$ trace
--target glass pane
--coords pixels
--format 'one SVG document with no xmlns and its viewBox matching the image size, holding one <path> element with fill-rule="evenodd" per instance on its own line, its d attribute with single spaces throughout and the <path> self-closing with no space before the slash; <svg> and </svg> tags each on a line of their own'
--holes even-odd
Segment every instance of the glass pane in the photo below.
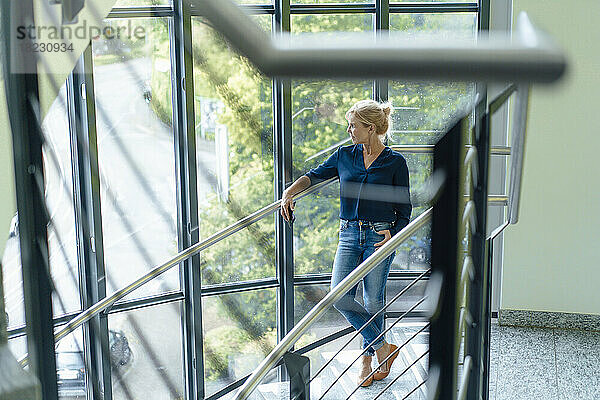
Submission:
<svg viewBox="0 0 600 400">
<path fill-rule="evenodd" d="M 58 393 L 59 398 L 69 399 L 78 398 L 85 398 L 86 394 L 86 377 L 87 371 L 84 358 L 84 348 L 83 331 L 81 326 L 58 342 L 55 349 Z"/>
<path fill-rule="evenodd" d="M 113 7 L 120 7 L 141 6 L 164 5 L 168 5 L 172 4 L 172 0 L 117 0 Z"/>
<path fill-rule="evenodd" d="M 227 385 L 251 373 L 275 346 L 277 334 L 276 329 L 276 292 L 273 288 L 226 295 L 206 297 L 202 300 L 203 314 L 205 386 L 207 397 Z M 272 370 L 262 382 L 267 383 L 277 377 L 276 370 Z"/>
<path fill-rule="evenodd" d="M 406 2 L 415 3 L 424 2 L 431 3 L 429 2 L 444 3 L 470 3 L 475 4 L 479 3 L 475 0 L 451 0 L 453 1 L 445 0 L 393 0 L 395 1 L 390 1 L 390 5 L 392 5 L 395 3 L 402 3 Z"/>
<path fill-rule="evenodd" d="M 201 238 L 205 238 L 274 201 L 272 86 L 271 80 L 261 75 L 246 60 L 230 50 L 223 37 L 217 34 L 199 18 L 193 18 L 194 72 L 198 176 L 199 224 Z M 209 284 L 271 276 L 275 275 L 274 218 L 266 218 L 232 237 L 214 246 L 201 254 L 205 263 L 203 283 Z"/>
<path fill-rule="evenodd" d="M 291 16 L 291 33 L 295 34 L 307 32 L 359 32 L 374 30 L 373 24 L 374 18 L 372 14 L 349 14 L 303 15 L 295 14 Z"/>
<path fill-rule="evenodd" d="M 389 81 L 389 99 L 394 106 L 390 136 L 392 144 L 434 144 L 441 137 L 458 114 L 467 111 L 473 100 L 475 85 L 471 83 L 457 82 L 415 82 Z M 476 39 L 477 13 L 446 13 L 444 14 L 394 14 L 390 16 L 390 28 L 394 31 L 400 31 L 409 35 L 426 34 L 442 40 L 451 38 L 468 39 Z M 429 268 L 431 256 L 431 236 L 430 224 L 420 230 L 399 247 L 392 269 L 422 270 Z M 419 195 L 424 189 L 423 185 L 432 172 L 433 158 L 431 154 L 416 154 L 404 153 L 409 169 L 411 190 L 413 202 L 412 218 L 417 217 L 429 207 Z"/>
<path fill-rule="evenodd" d="M 79 283 L 73 197 L 70 140 L 66 107 L 66 89 L 63 84 L 56 99 L 51 106 L 42 126 L 46 140 L 43 151 L 46 203 L 52 222 L 48 230 L 49 261 L 51 274 L 57 291 L 53 293 L 53 312 L 55 317 L 80 310 Z M 18 223 L 18 217 L 16 213 L 10 225 L 5 249 L 2 257 L 5 303 L 9 329 L 24 325 L 25 321 L 24 301 Z"/>
<path fill-rule="evenodd" d="M 344 114 L 356 101 L 372 98 L 372 81 L 354 82 L 324 81 L 293 81 L 292 86 L 292 143 L 294 174 L 293 178 L 296 179 L 328 158 L 338 146 L 351 143 L 346 131 L 347 125 Z M 330 272 L 337 244 L 339 223 L 339 183 L 334 183 L 315 194 L 301 200 L 297 203 L 296 212 L 297 219 L 294 225 L 294 252 L 295 274 Z"/>
<path fill-rule="evenodd" d="M 8 340 L 8 345 L 14 357 L 18 360 L 27 354 L 27 339 L 26 335 L 22 335 Z"/>
<path fill-rule="evenodd" d="M 434 144 L 457 114 L 469 106 L 474 94 L 474 84 L 459 82 L 436 83 L 432 82 L 413 82 L 391 81 L 389 87 L 389 98 L 394 106 L 394 111 L 392 115 L 392 123 L 391 137 L 394 144 Z M 426 34 L 441 40 L 452 38 L 467 39 L 475 40 L 477 27 L 477 13 L 447 13 L 445 14 L 395 14 L 390 16 L 390 30 L 399 31 L 409 35 Z"/>
<path fill-rule="evenodd" d="M 116 32 L 130 23 L 141 31 L 140 35 L 126 36 L 111 41 L 99 38 L 92 43 L 96 97 L 96 105 L 105 262 L 108 281 L 106 290 L 109 294 L 145 274 L 152 268 L 173 256 L 178 250 L 176 228 L 177 219 L 174 150 L 172 116 L 168 21 L 165 17 L 152 19 L 110 20 L 105 22 Z M 136 291 L 130 298 L 179 289 L 178 269 L 172 269 Z"/>
<path fill-rule="evenodd" d="M 400 31 L 412 35 L 419 33 L 422 34 L 434 35 L 442 39 L 453 38 L 468 39 L 475 38 L 477 30 L 477 13 L 412 13 L 408 14 L 390 14 L 390 31 Z"/>
<path fill-rule="evenodd" d="M 258 26 L 266 32 L 271 34 L 272 28 L 272 21 L 273 19 L 271 15 L 252 15 L 251 18 Z"/>
<path fill-rule="evenodd" d="M 11 226 L 2 259 L 3 292 L 4 294 L 6 316 L 8 319 L 7 323 L 8 329 L 10 329 L 25 325 L 25 317 L 24 298 L 19 237 L 17 225 L 17 217 L 16 214 L 11 223 Z"/>
<path fill-rule="evenodd" d="M 273 0 L 234 0 L 236 3 L 249 5 L 260 4 L 268 4 L 272 5 L 273 4 Z"/>
<path fill-rule="evenodd" d="M 296 324 L 324 297 L 330 292 L 330 284 L 315 284 L 313 285 L 303 285 L 294 287 L 294 320 Z M 312 327 L 303 337 L 303 342 L 307 344 L 340 330 L 350 326 L 344 317 L 334 308 L 330 307 L 322 317 Z M 296 348 L 302 347 L 297 345 Z"/>
<path fill-rule="evenodd" d="M 375 0 L 291 0 L 292 5 L 293 4 L 316 4 L 337 3 L 337 4 L 344 3 L 374 3 Z"/>
<path fill-rule="evenodd" d="M 266 218 L 219 242 L 202 251 L 200 255 L 202 264 L 202 285 L 211 285 L 229 282 L 244 281 L 270 277 L 274 277 L 276 269 L 275 246 L 274 216 Z"/>
<path fill-rule="evenodd" d="M 108 319 L 109 333 L 109 342 L 111 351 L 113 399 L 141 399 L 145 398 L 168 399 L 184 399 L 184 381 L 183 372 L 184 364 L 182 350 L 181 319 L 181 302 L 173 302 L 167 304 L 139 309 L 129 312 L 110 314 Z"/>
<path fill-rule="evenodd" d="M 44 146 L 44 170 L 46 190 L 46 204 L 52 220 L 53 227 L 48 229 L 49 262 L 53 280 L 56 290 L 53 294 L 53 307 L 55 316 L 63 315 L 80 309 L 79 283 L 73 193 L 70 138 L 67 112 L 66 107 L 67 102 L 66 87 L 63 86 L 44 120 L 43 128 L 46 139 L 46 146 Z"/>
<path fill-rule="evenodd" d="M 414 234 L 398 247 L 395 258 L 392 264 L 392 269 L 412 270 L 421 271 L 430 267 L 431 255 L 431 223 L 428 223 Z M 432 206 L 419 195 L 424 192 L 425 188 L 424 183 L 431 174 L 433 167 L 433 154 L 419 154 L 403 153 L 409 169 L 412 208 L 411 219 L 414 219 Z"/>
<path fill-rule="evenodd" d="M 325 160 L 338 146 L 349 143 L 349 137 L 346 132 L 347 124 L 345 113 L 356 101 L 372 98 L 372 81 L 359 81 L 349 82 L 329 80 L 294 80 L 292 84 L 292 132 L 293 178 L 296 179 Z M 322 190 L 319 194 L 312 195 L 299 201 L 296 208 L 297 219 L 294 225 L 294 251 L 295 275 L 301 274 L 330 272 L 338 240 L 339 214 L 339 184 L 335 183 Z M 292 33 L 311 32 L 355 31 L 368 31 L 373 29 L 373 16 L 352 14 L 334 15 L 292 15 Z"/>
</svg>

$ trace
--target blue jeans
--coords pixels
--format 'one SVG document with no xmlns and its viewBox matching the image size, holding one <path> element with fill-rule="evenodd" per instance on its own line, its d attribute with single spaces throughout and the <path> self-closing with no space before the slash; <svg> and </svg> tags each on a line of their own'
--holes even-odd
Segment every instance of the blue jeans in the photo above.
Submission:
<svg viewBox="0 0 600 400">
<path fill-rule="evenodd" d="M 372 222 L 368 225 L 361 221 L 349 221 L 341 219 L 340 226 L 339 242 L 334 261 L 331 282 L 331 288 L 335 287 L 361 263 L 375 252 L 374 244 L 383 240 L 386 237 L 375 232 L 391 228 L 391 223 L 385 222 Z M 393 253 L 383 261 L 363 278 L 363 302 L 364 306 L 355 300 L 357 286 L 354 287 L 335 303 L 334 306 L 357 331 L 375 314 L 382 309 L 385 303 L 385 288 L 392 261 L 396 253 Z M 368 349 L 365 355 L 371 355 L 384 344 L 384 336 L 374 340 L 384 331 L 384 317 L 382 312 L 378 317 L 373 320 L 361 333 L 363 337 L 363 349 Z"/>
</svg>

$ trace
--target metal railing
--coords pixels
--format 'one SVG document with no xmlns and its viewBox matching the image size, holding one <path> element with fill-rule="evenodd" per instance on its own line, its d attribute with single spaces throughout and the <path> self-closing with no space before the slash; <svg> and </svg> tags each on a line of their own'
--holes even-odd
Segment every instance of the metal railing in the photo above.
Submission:
<svg viewBox="0 0 600 400">
<path fill-rule="evenodd" d="M 324 298 L 294 327 L 253 372 L 236 395 L 235 400 L 245 400 L 258 385 L 267 372 L 279 362 L 281 358 L 330 306 L 355 285 L 374 267 L 420 227 L 430 220 L 434 208 L 430 208 L 396 235 L 377 252 L 362 263 Z M 489 131 L 482 130 L 475 144 L 466 151 L 461 167 L 465 172 L 470 168 L 471 173 L 466 177 L 472 190 L 479 188 L 479 192 L 463 194 L 457 193 L 465 199 L 464 213 L 461 218 L 462 224 L 471 235 L 485 228 L 485 209 L 492 199 L 505 201 L 510 205 L 510 199 L 514 198 L 513 191 L 521 189 L 517 184 L 512 186 L 508 198 L 496 199 L 480 191 L 483 187 L 487 192 L 487 164 Z M 458 286 L 464 289 L 456 294 L 461 297 L 456 304 L 464 304 L 458 316 L 458 334 L 462 336 L 462 331 L 475 326 L 468 303 L 469 286 L 478 279 L 477 283 L 481 284 L 482 277 L 480 276 L 483 267 L 482 253 L 477 253 L 475 257 L 480 269 L 476 269 L 473 259 L 470 254 L 465 257 L 458 278 Z M 470 388 L 469 381 L 472 371 L 483 374 L 481 367 L 473 367 L 473 358 L 477 355 L 468 355 L 465 348 L 465 359 L 459 364 L 463 365 L 463 375 L 459 390 L 459 398 L 465 398 Z M 495 110 L 508 99 L 515 89 L 513 84 L 490 102 L 490 109 Z M 326 394 L 354 362 L 352 362 L 320 397 L 323 398 Z M 374 316 L 371 321 L 401 295 L 403 291 Z M 319 369 L 311 381 L 325 369 L 332 359 Z M 522 158 L 522 146 L 524 141 L 520 141 L 517 153 Z M 513 160 L 513 168 L 522 167 L 522 163 L 517 165 Z M 386 386 L 385 391 L 400 377 L 397 377 L 393 382 Z M 520 130 L 525 128 L 525 124 L 519 124 Z M 486 202 L 481 204 L 483 193 Z M 519 136 L 524 138 L 524 132 L 519 132 Z M 484 338 L 480 338 L 478 350 Z M 521 108 L 527 103 L 518 103 Z M 436 392 L 436 388 L 430 388 L 431 392 Z M 474 317 L 480 322 L 480 315 Z M 522 174 L 522 170 L 514 172 Z M 504 223 L 502 230 L 508 225 Z M 489 124 L 483 128 L 489 129 Z M 353 337 L 359 334 L 360 329 Z M 434 304 L 438 301 L 433 299 Z M 370 378 L 366 377 L 363 382 Z M 355 390 L 359 389 L 360 383 Z"/>
<path fill-rule="evenodd" d="M 476 41 L 443 41 L 418 37 L 408 40 L 403 35 L 392 32 L 384 36 L 360 33 L 333 37 L 320 34 L 270 37 L 255 24 L 231 1 L 192 0 L 192 4 L 233 46 L 267 76 L 292 77 L 349 77 L 360 78 L 371 77 L 382 78 L 401 77 L 405 79 L 436 79 L 473 81 L 478 80 L 505 82 L 551 82 L 563 75 L 566 65 L 564 54 L 548 37 L 534 27 L 524 12 L 519 15 L 513 36 L 492 34 Z"/>
<path fill-rule="evenodd" d="M 324 371 L 343 350 L 370 324 L 382 313 L 432 271 L 428 269 L 412 281 L 398 293 L 380 310 L 376 313 L 359 329 L 355 332 L 352 336 L 316 373 L 310 380 L 311 382 Z M 426 324 L 409 338 L 401 344 L 383 360 L 360 382 L 355 387 L 353 391 L 348 394 L 346 400 L 350 399 L 355 392 L 376 373 L 379 368 L 388 362 L 387 361 L 398 354 L 414 339 L 428 328 L 430 324 Z M 414 303 L 411 307 L 392 322 L 389 327 L 385 328 L 380 335 L 373 340 L 376 341 L 383 337 L 386 333 L 390 331 L 402 320 L 419 306 L 425 303 L 429 296 L 424 296 Z M 319 400 L 322 400 L 326 395 L 335 385 L 350 369 L 358 359 L 366 353 L 368 349 L 364 349 L 360 354 L 353 359 L 343 371 L 338 374 L 338 375 L 320 395 Z M 407 368 L 379 393 L 378 397 L 384 392 L 408 370 Z M 424 355 L 413 362 L 418 362 Z"/>
<path fill-rule="evenodd" d="M 334 288 L 306 314 L 259 365 L 250 376 L 236 395 L 235 399 L 239 400 L 247 398 L 260 382 L 265 375 L 296 342 L 318 319 L 322 314 L 373 269 L 393 252 L 400 245 L 431 220 L 432 211 L 431 207 L 410 223 L 376 251 L 356 268 Z"/>
<path fill-rule="evenodd" d="M 113 305 L 119 300 L 123 298 L 132 292 L 178 264 L 205 249 L 219 242 L 252 224 L 270 215 L 279 209 L 280 205 L 280 201 L 276 201 L 266 206 L 194 245 L 183 250 L 167 261 L 162 264 L 157 266 L 147 273 L 111 295 L 96 303 L 70 320 L 59 330 L 55 334 L 55 341 L 59 341 L 79 326 Z M 333 182 L 338 179 L 333 178 L 326 181 L 321 182 L 308 188 L 301 193 L 294 197 L 298 200 L 313 193 Z M 21 363 L 26 363 L 26 358 L 22 358 Z"/>
<path fill-rule="evenodd" d="M 170 259 L 152 269 L 147 273 L 105 298 L 73 317 L 54 334 L 54 338 L 57 342 L 97 315 L 110 308 L 116 303 L 134 291 L 187 259 L 256 222 L 276 212 L 280 206 L 280 201 L 276 201 L 264 207 L 196 244 L 181 251 Z M 293 198 L 300 199 L 320 190 L 332 183 L 338 181 L 337 177 L 313 185 Z M 506 205 L 508 201 L 508 196 L 502 195 L 492 195 L 488 197 L 489 204 Z M 27 354 L 18 361 L 24 366 L 28 363 Z M 405 147 L 398 145 L 397 147 Z"/>
<path fill-rule="evenodd" d="M 314 48 L 301 44 L 291 46 L 280 41 L 274 43 L 262 32 L 251 28 L 247 31 L 249 20 L 240 14 L 238 9 L 229 2 L 215 2 L 198 0 L 191 2 L 202 7 L 202 11 L 215 26 L 237 45 L 241 45 L 242 52 L 250 52 L 249 58 L 269 75 L 288 76 L 327 76 L 323 69 L 335 70 L 335 76 L 368 76 L 372 74 L 383 76 L 439 77 L 442 70 L 445 76 L 451 79 L 466 79 L 468 70 L 470 80 L 480 76 L 488 78 L 493 75 L 497 79 L 505 80 L 509 77 L 531 81 L 552 81 L 562 74 L 565 64 L 563 54 L 534 29 L 525 16 L 520 17 L 518 38 L 522 43 L 511 44 L 489 41 L 443 49 L 435 46 L 403 48 L 393 41 L 381 41 L 376 47 L 370 43 L 366 49 L 353 38 L 351 48 L 345 47 L 349 42 L 333 43 L 344 52 L 321 48 Z M 195 254 L 276 211 L 280 202 L 274 202 L 203 241 L 187 248 L 168 261 L 154 268 L 150 272 L 108 297 L 96 303 L 73 319 L 55 334 L 56 342 L 75 329 L 136 289 Z M 347 67 L 354 61 L 365 60 L 365 50 L 369 50 L 378 58 L 379 71 L 370 65 L 361 64 L 361 68 Z M 414 232 L 406 233 L 408 226 L 391 240 L 396 247 Z M 448 51 L 456 52 L 452 56 L 463 61 L 454 63 L 454 70 L 448 71 Z M 309 194 L 332 182 L 331 180 L 310 188 L 302 196 Z M 374 256 L 383 257 L 384 250 L 393 251 L 390 242 Z M 514 187 L 519 187 L 522 170 L 514 181 Z M 521 69 L 515 77 L 514 67 L 519 61 Z M 431 62 L 431 68 L 422 68 L 424 60 Z M 518 205 L 518 197 L 511 203 Z M 422 215 L 409 226 L 421 220 Z M 323 62 L 314 63 L 315 58 Z M 499 63 L 497 57 L 503 57 Z"/>
</svg>

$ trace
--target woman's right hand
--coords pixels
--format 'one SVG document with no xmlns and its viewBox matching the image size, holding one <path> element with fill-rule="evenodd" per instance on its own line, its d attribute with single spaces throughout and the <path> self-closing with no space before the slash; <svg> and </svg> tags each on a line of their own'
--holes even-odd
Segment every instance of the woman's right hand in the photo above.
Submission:
<svg viewBox="0 0 600 400">
<path fill-rule="evenodd" d="M 281 214 L 285 221 L 290 222 L 293 217 L 293 212 L 295 207 L 295 203 L 293 200 L 293 196 L 286 189 L 283 193 L 281 201 Z"/>
</svg>

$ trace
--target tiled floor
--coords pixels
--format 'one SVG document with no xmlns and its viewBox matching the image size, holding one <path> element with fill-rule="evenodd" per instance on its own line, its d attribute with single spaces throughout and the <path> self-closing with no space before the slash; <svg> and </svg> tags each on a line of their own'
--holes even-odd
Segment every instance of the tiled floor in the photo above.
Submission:
<svg viewBox="0 0 600 400">
<path fill-rule="evenodd" d="M 490 383 L 490 400 L 531 400 L 535 399 L 586 400 L 600 400 L 600 332 L 588 332 L 573 330 L 509 327 L 492 324 Z"/>
</svg>

